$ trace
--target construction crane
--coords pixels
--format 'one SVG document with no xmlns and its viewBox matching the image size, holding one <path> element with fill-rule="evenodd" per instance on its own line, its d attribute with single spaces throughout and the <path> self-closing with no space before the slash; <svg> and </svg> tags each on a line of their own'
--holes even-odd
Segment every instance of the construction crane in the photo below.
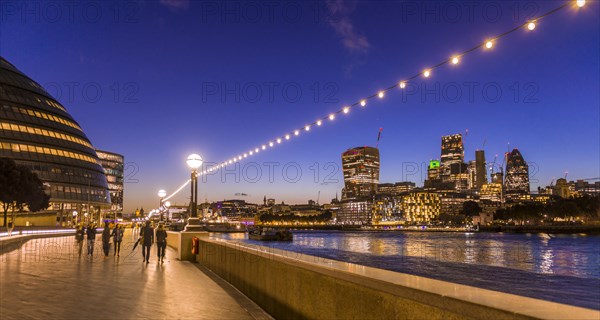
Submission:
<svg viewBox="0 0 600 320">
<path fill-rule="evenodd" d="M 502 164 L 501 164 L 500 168 L 500 172 L 503 173 L 504 173 L 504 166 L 506 161 L 507 163 L 507 158 L 509 154 L 509 152 L 506 152 L 503 158 Z"/>
<path fill-rule="evenodd" d="M 495 154 L 495 156 L 491 166 L 490 167 L 490 171 L 492 175 L 494 173 L 494 169 L 495 165 L 498 155 L 499 154 Z"/>
<path fill-rule="evenodd" d="M 380 127 L 378 134 L 376 146 L 377 149 L 378 147 L 378 146 L 381 136 L 381 132 L 382 134 L 383 129 L 384 128 Z"/>
</svg>

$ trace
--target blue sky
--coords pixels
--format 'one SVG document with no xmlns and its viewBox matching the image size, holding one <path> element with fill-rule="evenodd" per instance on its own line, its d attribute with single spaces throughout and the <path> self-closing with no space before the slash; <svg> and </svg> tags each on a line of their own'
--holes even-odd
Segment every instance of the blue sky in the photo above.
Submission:
<svg viewBox="0 0 600 320">
<path fill-rule="evenodd" d="M 359 100 L 527 20 L 530 14 L 538 15 L 560 5 L 566 1 L 509 2 L 365 1 L 299 1 L 273 2 L 164 0 L 120 2 L 29 2 L 3 1 L 0 11 L 0 54 L 50 91 L 73 115 L 96 147 L 124 154 L 126 159 L 125 211 L 157 206 L 157 189 L 174 190 L 190 176 L 184 159 L 194 151 L 210 162 L 225 161 Z M 437 68 L 429 79 L 417 78 L 406 91 L 394 90 L 358 109 L 244 161 L 231 174 L 211 176 L 200 185 L 200 199 L 240 198 L 234 194 L 245 192 L 247 201 L 260 202 L 264 195 L 292 203 L 303 203 L 309 199 L 327 201 L 343 188 L 340 154 L 349 147 L 376 144 L 378 128 L 384 128 L 380 143 L 382 183 L 409 180 L 422 184 L 425 162 L 439 157 L 441 135 L 465 132 L 465 159 L 472 160 L 476 148 L 485 148 L 488 162 L 510 148 L 518 148 L 531 166 L 532 190 L 567 172 L 570 179 L 600 177 L 600 123 L 599 3 L 589 1 L 583 9 L 571 6 L 539 22 L 534 31 L 520 30 L 498 41 L 491 50 L 479 49 L 461 59 L 459 65 Z M 188 197 L 186 188 L 172 201 L 183 205 Z"/>
</svg>

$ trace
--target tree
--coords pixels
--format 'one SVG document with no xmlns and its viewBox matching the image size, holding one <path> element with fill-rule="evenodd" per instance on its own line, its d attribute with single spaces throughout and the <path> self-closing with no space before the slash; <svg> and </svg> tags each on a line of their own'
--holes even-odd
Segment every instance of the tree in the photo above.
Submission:
<svg viewBox="0 0 600 320">
<path fill-rule="evenodd" d="M 13 215 L 16 210 L 21 210 L 26 206 L 30 211 L 34 212 L 42 210 L 48 207 L 50 197 L 44 191 L 43 182 L 38 178 L 37 174 L 33 173 L 28 167 L 17 165 L 14 160 L 6 158 L 0 158 L 0 201 L 2 204 L 3 214 L 3 226 L 7 227 L 7 216 L 9 209 L 12 210 Z"/>
</svg>

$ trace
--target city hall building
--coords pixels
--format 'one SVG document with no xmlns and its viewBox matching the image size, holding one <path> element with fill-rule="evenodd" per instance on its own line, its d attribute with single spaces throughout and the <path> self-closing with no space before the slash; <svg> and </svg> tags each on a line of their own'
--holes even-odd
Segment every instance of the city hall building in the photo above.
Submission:
<svg viewBox="0 0 600 320">
<path fill-rule="evenodd" d="M 21 72 L 9 62 L 0 57 L 0 157 L 13 159 L 20 165 L 28 166 L 44 183 L 46 191 L 50 196 L 50 205 L 46 210 L 39 213 L 20 213 L 16 219 L 16 225 L 69 225 L 76 221 L 99 221 L 111 209 L 112 203 L 106 176 L 95 149 L 79 125 L 61 104 L 37 83 Z M 122 188 L 122 180 L 114 182 L 120 183 Z"/>
</svg>

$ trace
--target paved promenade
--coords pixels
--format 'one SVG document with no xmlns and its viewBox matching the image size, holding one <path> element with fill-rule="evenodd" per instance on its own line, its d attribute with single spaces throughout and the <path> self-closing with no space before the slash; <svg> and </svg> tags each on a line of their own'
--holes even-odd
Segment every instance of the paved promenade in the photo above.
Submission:
<svg viewBox="0 0 600 320">
<path fill-rule="evenodd" d="M 139 247 L 130 255 L 134 238 L 129 231 L 125 236 L 120 257 L 114 257 L 112 249 L 108 258 L 103 258 L 101 241 L 97 240 L 94 255 L 90 260 L 86 255 L 84 246 L 82 257 L 78 256 L 73 236 L 30 240 L 21 247 L 0 255 L 0 319 L 201 319 L 270 319 L 268 315 L 242 294 L 209 271 L 193 263 L 177 261 L 174 257 L 175 252 L 168 248 L 165 263 L 158 263 L 155 246 L 153 246 L 149 264 L 143 263 Z"/>
</svg>

